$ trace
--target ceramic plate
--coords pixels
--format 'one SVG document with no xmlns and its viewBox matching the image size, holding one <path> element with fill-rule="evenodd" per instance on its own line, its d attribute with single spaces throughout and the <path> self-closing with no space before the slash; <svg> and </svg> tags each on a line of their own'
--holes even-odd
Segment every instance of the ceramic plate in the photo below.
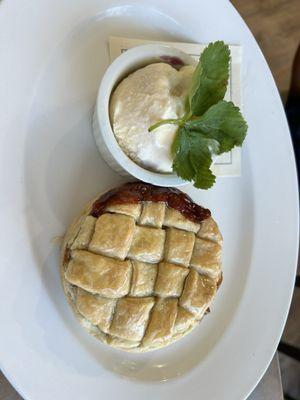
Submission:
<svg viewBox="0 0 300 400">
<path fill-rule="evenodd" d="M 294 282 L 298 237 L 298 204 L 295 165 L 287 123 L 278 93 L 267 65 L 254 39 L 245 24 L 228 1 L 171 0 L 127 1 L 65 0 L 5 0 L 0 5 L 0 45 L 1 51 L 0 74 L 0 138 L 1 300 L 0 359 L 2 371 L 26 400 L 111 399 L 180 399 L 239 400 L 245 398 L 259 381 L 274 353 L 286 319 Z M 59 246 L 54 238 L 61 235 L 86 202 L 98 193 L 121 183 L 122 179 L 102 162 L 93 139 L 91 124 L 98 86 L 108 63 L 108 35 L 204 43 L 220 39 L 243 46 L 242 84 L 245 116 L 249 124 L 249 131 L 242 154 L 242 176 L 238 178 L 221 178 L 211 191 L 199 191 L 190 186 L 182 187 L 194 200 L 211 209 L 224 235 L 224 281 L 211 312 L 192 333 L 177 343 L 162 350 L 146 354 L 128 354 L 108 347 L 88 336 L 75 320 L 66 302 L 60 283 L 58 264 Z"/>
</svg>

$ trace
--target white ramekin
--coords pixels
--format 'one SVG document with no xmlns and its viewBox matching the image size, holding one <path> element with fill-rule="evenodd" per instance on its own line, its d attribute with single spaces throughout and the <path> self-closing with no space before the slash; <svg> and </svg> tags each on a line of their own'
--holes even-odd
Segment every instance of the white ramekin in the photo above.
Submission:
<svg viewBox="0 0 300 400">
<path fill-rule="evenodd" d="M 109 105 L 111 93 L 118 83 L 132 72 L 142 67 L 154 62 L 162 62 L 161 56 L 177 57 L 186 65 L 195 65 L 195 60 L 185 53 L 177 49 L 168 46 L 153 44 L 146 44 L 128 50 L 121 55 L 109 66 L 104 75 L 99 88 L 95 110 L 93 118 L 93 129 L 94 135 L 100 154 L 110 167 L 122 176 L 133 177 L 142 181 L 161 186 L 180 186 L 188 183 L 172 173 L 159 173 L 150 171 L 138 165 L 129 158 L 123 151 L 119 145 L 114 135 L 111 125 L 109 115 Z"/>
</svg>

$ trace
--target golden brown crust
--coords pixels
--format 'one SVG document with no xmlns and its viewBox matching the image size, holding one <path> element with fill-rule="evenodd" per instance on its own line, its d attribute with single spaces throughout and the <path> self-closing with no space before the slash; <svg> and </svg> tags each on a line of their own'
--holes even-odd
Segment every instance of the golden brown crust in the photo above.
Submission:
<svg viewBox="0 0 300 400">
<path fill-rule="evenodd" d="M 221 272 L 221 263 L 220 265 L 222 246 L 219 244 L 206 239 L 196 238 L 193 252 L 190 263 L 198 272 L 209 276 L 213 278 L 218 278 Z"/>
<path fill-rule="evenodd" d="M 195 319 L 194 315 L 183 308 L 179 306 L 178 305 L 177 316 L 175 322 L 174 330 L 174 334 L 177 335 L 183 333 L 193 326 L 194 326 L 195 323 Z"/>
<path fill-rule="evenodd" d="M 97 295 L 92 294 L 78 287 L 76 297 L 76 305 L 79 312 L 89 321 L 94 325 L 98 326 L 103 332 L 107 333 L 109 328 L 112 317 L 116 304 L 117 299 L 104 298 Z"/>
<path fill-rule="evenodd" d="M 73 250 L 71 253 L 71 259 L 65 272 L 65 277 L 70 283 L 88 291 L 109 298 L 117 298 L 122 297 L 128 294 L 130 289 L 131 269 L 131 265 L 130 261 L 122 261 L 89 252 L 85 250 Z"/>
<path fill-rule="evenodd" d="M 109 333 L 113 336 L 116 336 L 122 339 L 133 341 L 141 341 L 144 336 L 145 330 L 149 319 L 149 315 L 152 308 L 154 304 L 154 298 L 152 297 L 136 298 L 138 297 L 124 297 L 118 301 L 115 313 L 115 316 L 109 329 Z"/>
<path fill-rule="evenodd" d="M 201 226 L 197 234 L 198 237 L 204 239 L 213 241 L 222 245 L 223 239 L 220 231 L 217 224 L 212 217 L 210 217 L 206 219 L 201 223 Z"/>
<path fill-rule="evenodd" d="M 71 247 L 71 251 L 73 249 L 87 249 L 93 235 L 95 228 L 95 226 L 97 219 L 92 216 L 88 215 L 83 221 L 81 225 L 78 233 Z"/>
<path fill-rule="evenodd" d="M 184 266 L 188 267 L 189 265 L 193 250 L 195 241 L 195 236 L 193 232 L 188 232 L 180 229 L 172 228 L 168 228 L 166 231 L 165 256 L 166 261 L 171 263 L 180 264 Z"/>
<path fill-rule="evenodd" d="M 133 217 L 121 214 L 115 214 L 105 213 L 98 218 L 95 227 L 94 233 L 92 236 L 89 246 L 89 250 L 95 253 L 102 254 L 106 256 L 124 260 L 132 243 L 133 237 L 135 230 L 135 221 Z"/>
<path fill-rule="evenodd" d="M 132 274 L 131 287 L 130 295 L 138 297 L 144 297 L 152 295 L 153 291 L 154 291 L 154 287 L 156 280 L 158 268 L 157 264 L 153 264 L 141 262 L 133 260 L 132 263 L 133 270 Z"/>
<path fill-rule="evenodd" d="M 165 230 L 161 229 L 153 228 L 145 226 L 136 226 L 133 237 L 132 241 L 131 246 L 128 253 L 128 258 L 142 262 L 155 263 L 159 262 L 162 258 L 164 249 L 165 235 Z"/>
<path fill-rule="evenodd" d="M 126 351 L 135 352 L 149 351 L 163 347 L 185 336 L 196 326 L 214 297 L 216 290 L 216 283 L 220 280 L 221 272 L 215 279 L 200 275 L 188 266 L 183 255 L 176 256 L 177 265 L 164 261 L 158 266 L 158 262 L 163 258 L 166 251 L 165 240 L 166 224 L 171 225 L 172 217 L 175 225 L 169 229 L 173 231 L 183 230 L 191 244 L 196 232 L 198 238 L 221 244 L 220 236 L 211 220 L 208 227 L 200 233 L 203 226 L 183 219 L 176 214 L 167 212 L 168 208 L 160 207 L 156 217 L 151 218 L 150 210 L 155 208 L 147 206 L 149 216 L 143 220 L 142 216 L 144 207 L 113 208 L 108 210 L 112 215 L 125 216 L 134 220 L 135 225 L 144 222 L 148 235 L 144 235 L 144 229 L 140 230 L 136 226 L 138 242 L 146 241 L 145 249 L 134 250 L 132 258 L 137 257 L 151 262 L 131 260 L 121 261 L 115 258 L 112 263 L 106 260 L 110 257 L 90 252 L 89 244 L 95 232 L 96 218 L 89 215 L 94 201 L 91 201 L 81 215 L 70 225 L 63 242 L 61 256 L 61 276 L 64 290 L 69 303 L 82 326 L 92 335 L 103 342 Z M 126 264 L 126 279 L 121 279 L 122 285 L 116 285 L 109 293 L 109 277 L 115 265 L 118 279 L 122 263 Z M 85 265 L 89 272 L 87 281 L 82 280 L 82 273 L 86 280 L 86 272 L 79 268 L 79 274 L 72 275 L 74 263 Z M 103 273 L 103 265 L 108 279 L 103 286 L 103 279 L 98 279 Z M 155 231 L 156 235 L 150 235 L 149 229 Z M 197 288 L 201 287 L 202 294 L 197 293 Z M 162 215 L 164 219 L 161 227 Z M 153 244 L 156 240 L 155 250 Z"/>
<path fill-rule="evenodd" d="M 143 339 L 143 346 L 155 347 L 163 344 L 167 341 L 171 339 L 172 335 L 172 331 L 174 326 L 177 314 L 177 305 L 178 299 L 168 299 L 158 299 L 153 309 L 152 316 Z"/>
<path fill-rule="evenodd" d="M 106 211 L 113 213 L 117 213 L 122 214 L 133 217 L 136 221 L 140 217 L 142 205 L 140 204 L 111 204 L 113 205 L 109 205 L 106 209 Z"/>
<path fill-rule="evenodd" d="M 165 262 L 160 262 L 158 270 L 158 274 L 154 290 L 156 295 L 160 297 L 178 297 L 181 295 L 185 279 L 189 272 L 189 269 L 181 266 Z"/>
<path fill-rule="evenodd" d="M 190 220 L 186 218 L 178 211 L 172 208 L 167 208 L 166 210 L 164 222 L 163 224 L 168 227 L 171 227 L 180 229 L 196 233 L 200 228 L 200 224 L 193 222 Z"/>
<path fill-rule="evenodd" d="M 139 222 L 142 225 L 147 225 L 152 226 L 157 228 L 161 228 L 164 220 L 165 213 L 166 207 L 165 203 L 160 202 L 154 203 L 156 202 L 145 202 L 143 205 L 142 211 Z"/>
<path fill-rule="evenodd" d="M 216 282 L 212 279 L 204 275 L 201 275 L 193 269 L 191 269 L 185 283 L 184 289 L 179 301 L 180 306 L 184 308 L 194 314 L 198 319 L 202 317 L 204 313 L 209 306 L 216 292 Z"/>
</svg>

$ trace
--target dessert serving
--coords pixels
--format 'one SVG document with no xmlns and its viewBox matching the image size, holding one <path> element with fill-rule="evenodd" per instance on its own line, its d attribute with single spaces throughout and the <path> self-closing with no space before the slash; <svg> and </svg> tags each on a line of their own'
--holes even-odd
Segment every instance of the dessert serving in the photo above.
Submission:
<svg viewBox="0 0 300 400">
<path fill-rule="evenodd" d="M 104 194 L 87 205 L 81 216 L 70 226 L 64 240 L 61 256 L 61 274 L 64 290 L 68 300 L 79 321 L 93 336 L 110 345 L 128 351 L 139 352 L 153 350 L 167 345 L 183 337 L 197 325 L 209 308 L 222 280 L 221 262 L 222 236 L 209 210 L 197 205 L 185 194 L 177 189 L 159 187 L 140 182 L 123 185 Z"/>
<path fill-rule="evenodd" d="M 153 183 L 158 175 L 167 181 L 168 176 L 179 177 L 178 184 L 189 180 L 196 188 L 207 189 L 213 186 L 216 178 L 211 169 L 212 164 L 217 156 L 230 151 L 236 146 L 241 146 L 246 136 L 247 125 L 238 107 L 231 102 L 224 100 L 229 80 L 230 62 L 230 49 L 222 40 L 208 45 L 201 54 L 198 64 L 190 57 L 181 52 L 179 57 L 165 56 L 161 52 L 173 51 L 161 45 L 159 61 L 150 61 L 146 56 L 144 60 L 138 58 L 135 69 L 132 63 L 117 76 L 115 72 L 125 59 L 128 64 L 131 60 L 125 53 L 112 63 L 105 75 L 99 90 L 94 123 L 94 134 L 100 152 L 113 168 L 130 174 L 139 179 Z M 144 50 L 137 48 L 129 50 L 135 56 Z M 107 94 L 107 88 L 112 92 Z"/>
<path fill-rule="evenodd" d="M 119 64 L 112 64 L 109 74 L 104 77 L 98 95 L 97 106 L 103 118 L 94 119 L 94 130 L 97 143 L 108 163 L 113 164 L 111 156 L 115 150 L 115 159 L 120 159 L 119 166 L 130 165 L 131 171 L 144 170 L 153 171 L 152 175 L 144 174 L 150 183 L 139 182 L 129 183 L 109 191 L 88 204 L 82 215 L 73 223 L 67 232 L 62 248 L 61 263 L 61 276 L 66 296 L 79 321 L 91 334 L 107 344 L 127 351 L 144 352 L 163 347 L 179 339 L 192 330 L 209 310 L 222 279 L 221 262 L 222 236 L 209 210 L 194 203 L 187 195 L 163 181 L 165 187 L 152 185 L 151 177 L 175 175 L 186 181 L 191 181 L 197 188 L 208 189 L 215 183 L 215 177 L 210 168 L 214 157 L 242 144 L 248 127 L 239 110 L 233 103 L 223 100 L 228 85 L 230 54 L 229 47 L 222 42 L 216 42 L 208 45 L 202 53 L 198 65 L 187 55 L 162 47 L 158 50 L 150 46 L 131 52 L 134 58 L 148 53 L 148 62 L 140 58 L 133 62 L 127 52 L 128 65 L 121 79 L 117 72 Z M 149 51 L 156 54 L 156 61 L 149 62 Z"/>
<path fill-rule="evenodd" d="M 177 126 L 169 124 L 158 127 L 155 134 L 149 134 L 148 128 L 159 120 L 180 118 L 184 115 L 186 98 L 195 67 L 190 65 L 175 64 L 176 68 L 165 62 L 150 64 L 135 71 L 123 80 L 116 88 L 111 98 L 110 107 L 110 118 L 113 130 L 120 146 L 129 157 L 138 164 L 148 169 L 160 172 L 172 172 L 172 159 L 170 149 L 176 134 Z"/>
</svg>

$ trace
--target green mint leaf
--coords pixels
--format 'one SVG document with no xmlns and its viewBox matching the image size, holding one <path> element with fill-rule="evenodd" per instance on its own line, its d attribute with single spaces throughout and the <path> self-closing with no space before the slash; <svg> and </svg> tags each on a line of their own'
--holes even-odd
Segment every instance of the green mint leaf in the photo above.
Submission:
<svg viewBox="0 0 300 400">
<path fill-rule="evenodd" d="M 190 158 L 191 162 L 196 172 L 194 178 L 194 184 L 195 188 L 208 189 L 214 185 L 216 178 L 210 169 L 212 162 L 212 154 L 217 152 L 219 147 L 218 142 L 213 139 L 209 139 L 202 135 L 197 132 L 190 132 L 190 149 L 191 147 Z"/>
<path fill-rule="evenodd" d="M 212 156 L 228 152 L 235 146 L 241 146 L 247 133 L 247 125 L 239 109 L 231 102 L 224 101 L 229 75 L 230 53 L 229 47 L 220 41 L 208 45 L 202 53 L 193 75 L 189 92 L 185 104 L 185 114 L 180 118 L 159 121 L 147 129 L 151 132 L 163 124 L 178 124 L 177 134 L 171 148 L 173 159 L 173 171 L 179 176 L 185 180 L 193 182 L 195 187 L 205 189 L 211 188 L 216 179 L 211 170 Z"/>
<path fill-rule="evenodd" d="M 205 114 L 198 118 L 191 119 L 185 122 L 185 127 L 192 131 L 196 131 L 205 135 L 205 137 L 214 139 L 218 141 L 220 145 L 218 154 L 229 151 L 235 146 L 241 146 L 245 138 L 247 131 L 247 124 L 239 110 L 232 102 L 220 101 L 208 109 Z"/>
<path fill-rule="evenodd" d="M 217 41 L 208 45 L 201 54 L 199 62 L 194 72 L 192 79 L 191 87 L 189 95 L 190 108 L 193 115 L 200 116 L 211 106 L 224 98 L 228 82 L 229 73 L 230 51 L 228 45 L 225 45 L 223 41 Z"/>
<path fill-rule="evenodd" d="M 171 148 L 173 156 L 173 171 L 184 180 L 192 181 L 195 174 L 195 171 L 189 157 L 190 151 L 190 143 L 188 135 L 188 131 L 184 128 L 180 128 L 176 136 Z"/>
<path fill-rule="evenodd" d="M 217 153 L 219 149 L 219 145 L 217 141 L 206 137 L 200 133 L 189 131 L 185 128 L 181 128 L 177 135 L 172 148 L 174 154 L 173 167 L 173 171 L 179 176 L 185 180 L 193 182 L 195 187 L 203 189 L 209 189 L 215 182 L 215 177 L 210 169 L 212 162 L 212 154 Z"/>
</svg>

